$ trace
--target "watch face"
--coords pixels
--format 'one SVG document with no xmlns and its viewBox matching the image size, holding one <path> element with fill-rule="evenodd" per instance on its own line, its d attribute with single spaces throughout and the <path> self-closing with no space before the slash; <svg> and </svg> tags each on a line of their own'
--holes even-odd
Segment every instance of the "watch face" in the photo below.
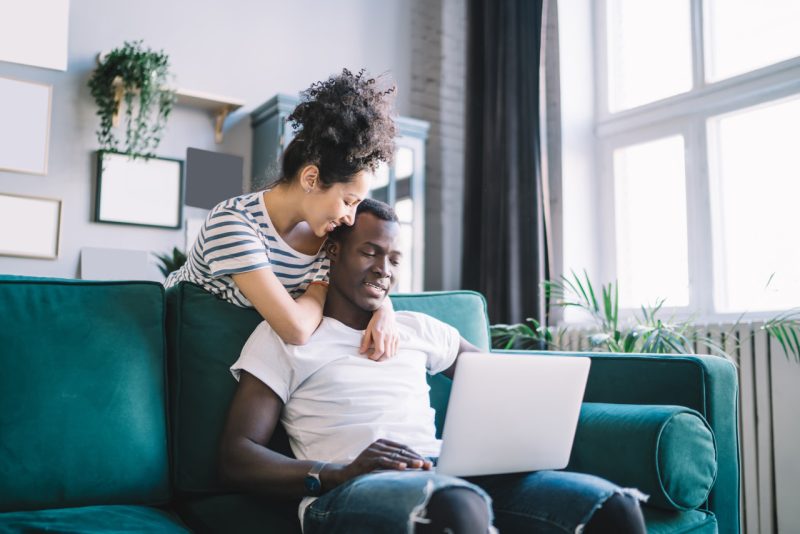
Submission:
<svg viewBox="0 0 800 534">
<path fill-rule="evenodd" d="M 314 495 L 319 494 L 321 488 L 321 484 L 318 478 L 311 476 L 306 476 L 304 480 L 305 486 L 308 491 Z"/>
</svg>

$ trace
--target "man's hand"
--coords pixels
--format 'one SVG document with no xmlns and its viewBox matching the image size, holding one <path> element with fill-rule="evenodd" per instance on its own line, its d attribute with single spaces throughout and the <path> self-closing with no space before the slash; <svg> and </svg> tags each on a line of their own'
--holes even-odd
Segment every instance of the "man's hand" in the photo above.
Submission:
<svg viewBox="0 0 800 534">
<path fill-rule="evenodd" d="M 402 444 L 385 439 L 379 439 L 363 450 L 355 460 L 349 464 L 342 466 L 328 465 L 321 474 L 323 488 L 329 488 L 334 487 L 356 477 L 379 469 L 396 470 L 417 469 L 430 470 L 433 466 L 431 461 L 424 458 L 406 446 Z"/>
</svg>

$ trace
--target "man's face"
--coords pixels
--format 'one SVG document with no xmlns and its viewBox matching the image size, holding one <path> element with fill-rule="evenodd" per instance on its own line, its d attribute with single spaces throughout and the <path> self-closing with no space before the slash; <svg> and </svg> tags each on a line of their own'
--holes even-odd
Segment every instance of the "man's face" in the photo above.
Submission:
<svg viewBox="0 0 800 534">
<path fill-rule="evenodd" d="M 330 276 L 330 284 L 349 301 L 362 310 L 371 312 L 379 308 L 389 291 L 396 281 L 402 254 L 399 249 L 399 226 L 397 222 L 385 221 L 368 212 L 359 214 L 352 229 L 340 242 L 334 242 L 329 250 L 332 261 Z"/>
</svg>

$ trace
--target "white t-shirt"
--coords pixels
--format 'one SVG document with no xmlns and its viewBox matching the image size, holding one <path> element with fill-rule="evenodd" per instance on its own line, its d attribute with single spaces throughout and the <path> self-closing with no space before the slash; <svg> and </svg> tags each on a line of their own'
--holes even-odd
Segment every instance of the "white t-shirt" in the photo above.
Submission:
<svg viewBox="0 0 800 534">
<path fill-rule="evenodd" d="M 332 318 L 325 317 L 306 345 L 287 345 L 264 320 L 251 335 L 230 371 L 238 381 L 242 370 L 247 371 L 272 389 L 285 402 L 280 419 L 287 432 L 293 453 L 298 459 L 341 463 L 349 463 L 378 438 L 388 439 L 404 444 L 422 456 L 438 456 L 442 442 L 435 438 L 435 412 L 430 406 L 426 373 L 436 374 L 450 368 L 458 354 L 461 337 L 456 329 L 425 314 L 414 312 L 396 312 L 396 318 L 399 334 L 398 353 L 389 360 L 377 363 L 358 353 L 364 331 L 355 330 Z M 300 503 L 298 513 L 302 529 L 305 510 L 317 497 L 306 497 Z"/>
<path fill-rule="evenodd" d="M 396 312 L 399 335 L 398 353 L 389 360 L 377 363 L 358 353 L 364 331 L 355 330 L 332 318 L 326 317 L 305 346 L 288 345 L 263 321 L 248 339 L 239 358 L 230 369 L 237 380 L 241 370 L 247 371 L 272 389 L 284 402 L 281 420 L 287 432 L 292 450 L 298 459 L 343 463 L 350 463 L 371 443 L 382 438 L 404 443 L 422 456 L 438 456 L 441 443 L 435 437 L 434 411 L 430 405 L 426 373 L 437 374 L 452 365 L 458 353 L 461 337 L 456 329 L 421 312 Z"/>
</svg>

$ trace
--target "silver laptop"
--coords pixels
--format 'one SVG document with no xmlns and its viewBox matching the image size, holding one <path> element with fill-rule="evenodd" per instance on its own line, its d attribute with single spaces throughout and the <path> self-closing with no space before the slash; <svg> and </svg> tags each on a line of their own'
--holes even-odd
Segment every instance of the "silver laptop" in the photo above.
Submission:
<svg viewBox="0 0 800 534">
<path fill-rule="evenodd" d="M 465 353 L 460 356 L 450 397 L 442 438 L 442 446 L 435 472 L 457 476 L 473 476 L 564 468 L 568 463 L 590 366 L 590 358 L 581 357 L 513 355 L 478 353 Z"/>
</svg>

